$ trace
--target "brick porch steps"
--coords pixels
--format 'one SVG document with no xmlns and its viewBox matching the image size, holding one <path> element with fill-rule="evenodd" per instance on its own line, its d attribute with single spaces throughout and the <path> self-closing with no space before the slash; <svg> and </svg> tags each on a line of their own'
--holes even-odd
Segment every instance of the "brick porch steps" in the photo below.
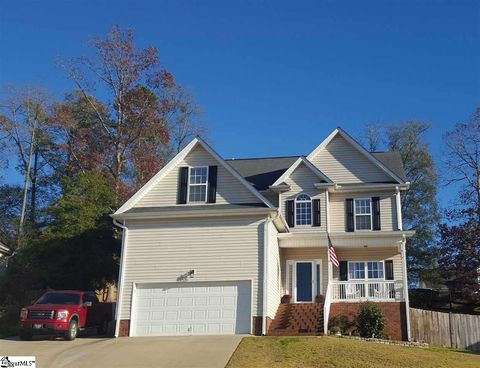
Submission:
<svg viewBox="0 0 480 368">
<path fill-rule="evenodd" d="M 271 323 L 267 335 L 274 336 L 311 336 L 318 335 L 323 333 L 323 303 L 296 303 L 294 304 L 281 304 L 276 313 L 275 319 Z"/>
</svg>

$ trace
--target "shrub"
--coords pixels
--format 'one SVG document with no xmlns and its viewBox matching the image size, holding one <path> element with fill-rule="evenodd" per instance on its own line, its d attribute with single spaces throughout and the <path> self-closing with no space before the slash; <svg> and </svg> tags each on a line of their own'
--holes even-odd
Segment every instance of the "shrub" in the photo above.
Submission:
<svg viewBox="0 0 480 368">
<path fill-rule="evenodd" d="M 340 315 L 342 316 L 333 317 L 329 319 L 329 327 L 330 331 L 334 334 L 337 332 L 339 332 L 343 334 L 346 334 L 351 327 L 353 327 L 353 323 L 349 321 L 348 317 L 345 315 Z"/>
<path fill-rule="evenodd" d="M 379 338 L 383 336 L 384 329 L 386 324 L 386 320 L 382 312 L 378 306 L 373 303 L 367 302 L 360 305 L 360 309 L 356 317 L 356 323 L 360 336 L 365 337 L 377 337 Z"/>
</svg>

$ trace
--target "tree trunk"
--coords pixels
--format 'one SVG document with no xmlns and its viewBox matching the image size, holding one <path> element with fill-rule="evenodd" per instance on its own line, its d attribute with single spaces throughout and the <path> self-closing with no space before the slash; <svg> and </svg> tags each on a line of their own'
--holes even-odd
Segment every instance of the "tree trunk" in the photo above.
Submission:
<svg viewBox="0 0 480 368">
<path fill-rule="evenodd" d="M 18 235 L 17 242 L 17 248 L 21 248 L 23 245 L 24 227 L 26 208 L 28 196 L 28 190 L 30 178 L 30 174 L 32 162 L 32 159 L 34 151 L 34 145 L 36 130 L 36 121 L 34 120 L 32 128 L 30 141 L 29 154 L 27 164 L 27 168 L 25 173 L 23 193 L 21 213 L 20 216 Z"/>
<path fill-rule="evenodd" d="M 29 219 L 31 224 L 35 224 L 36 222 L 36 201 L 37 187 L 38 167 L 38 163 L 39 153 L 37 148 L 35 151 L 34 158 L 34 162 L 33 169 L 31 177 L 31 181 L 30 204 L 30 208 Z"/>
</svg>

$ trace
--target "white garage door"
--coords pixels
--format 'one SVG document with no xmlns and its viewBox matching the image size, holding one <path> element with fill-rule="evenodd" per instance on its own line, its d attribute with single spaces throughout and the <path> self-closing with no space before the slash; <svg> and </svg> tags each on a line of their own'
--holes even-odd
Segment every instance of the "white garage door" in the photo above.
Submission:
<svg viewBox="0 0 480 368">
<path fill-rule="evenodd" d="M 235 281 L 233 282 L 193 282 L 154 284 L 138 284 L 135 292 L 132 316 L 132 336 L 157 336 L 188 335 L 221 334 L 250 334 L 251 318 L 251 290 L 250 281 Z"/>
</svg>

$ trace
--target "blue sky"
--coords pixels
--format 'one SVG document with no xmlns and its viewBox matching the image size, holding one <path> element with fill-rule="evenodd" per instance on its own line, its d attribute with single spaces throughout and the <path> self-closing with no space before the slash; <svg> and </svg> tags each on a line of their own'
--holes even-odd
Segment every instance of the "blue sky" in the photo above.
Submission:
<svg viewBox="0 0 480 368">
<path fill-rule="evenodd" d="M 480 2 L 473 1 L 218 1 L 16 1 L 2 2 L 0 17 L 0 84 L 39 84 L 48 87 L 58 99 L 74 86 L 55 65 L 56 58 L 78 56 L 86 53 L 88 38 L 104 35 L 115 24 L 134 29 L 139 46 L 153 45 L 158 48 L 162 64 L 171 71 L 179 82 L 191 90 L 204 111 L 204 118 L 211 131 L 211 140 L 216 150 L 226 158 L 307 154 L 338 125 L 358 137 L 367 123 L 378 122 L 387 124 L 412 119 L 430 122 L 433 127 L 428 138 L 436 159 L 440 160 L 442 153 L 441 135 L 457 122 L 468 119 L 480 102 Z M 449 197 L 448 190 L 442 189 L 441 194 Z"/>
</svg>

